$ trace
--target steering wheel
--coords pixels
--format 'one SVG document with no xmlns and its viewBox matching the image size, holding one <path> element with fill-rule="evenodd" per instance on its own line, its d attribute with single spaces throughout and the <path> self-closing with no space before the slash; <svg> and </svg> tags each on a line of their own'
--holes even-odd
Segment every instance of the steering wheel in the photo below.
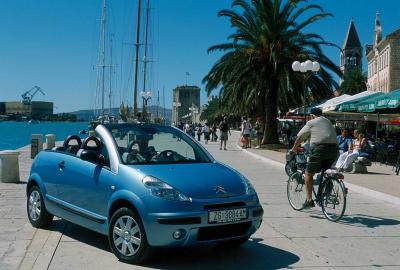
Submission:
<svg viewBox="0 0 400 270">
<path fill-rule="evenodd" d="M 81 149 L 88 150 L 100 151 L 101 149 L 102 144 L 100 140 L 96 137 L 95 136 L 91 136 L 87 138 L 86 138 L 82 145 Z M 88 146 L 88 143 L 91 141 L 95 142 L 95 145 L 97 146 Z"/>
<path fill-rule="evenodd" d="M 136 141 L 134 140 L 132 141 L 131 141 L 126 149 L 126 152 L 131 152 L 132 151 L 132 147 L 136 144 Z"/>
<path fill-rule="evenodd" d="M 81 138 L 77 135 L 69 135 L 65 141 L 64 140 L 63 147 L 69 152 L 74 152 L 78 151 L 79 148 L 81 148 L 82 142 Z M 76 140 L 77 144 L 78 145 L 70 145 L 70 143 L 72 140 Z"/>
<path fill-rule="evenodd" d="M 168 161 L 174 161 L 179 160 L 180 155 L 175 151 L 171 150 L 164 150 L 152 158 L 156 160 L 160 158 L 163 160 Z"/>
</svg>

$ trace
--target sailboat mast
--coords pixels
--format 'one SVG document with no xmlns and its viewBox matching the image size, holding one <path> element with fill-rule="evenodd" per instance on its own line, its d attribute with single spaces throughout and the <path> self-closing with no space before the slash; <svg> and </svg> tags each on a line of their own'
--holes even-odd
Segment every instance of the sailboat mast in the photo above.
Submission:
<svg viewBox="0 0 400 270">
<path fill-rule="evenodd" d="M 134 116 L 135 118 L 138 111 L 137 104 L 138 82 L 138 74 L 139 58 L 140 38 L 140 31 L 141 11 L 141 0 L 138 0 L 138 10 L 137 21 L 136 40 L 135 46 L 136 48 L 135 64 L 134 89 L 134 100 L 133 104 Z"/>
<path fill-rule="evenodd" d="M 110 43 L 110 67 L 109 84 L 109 116 L 111 116 L 112 98 L 112 74 L 113 70 L 112 59 L 113 39 L 112 35 L 111 34 Z"/>
<path fill-rule="evenodd" d="M 102 8 L 102 12 L 101 25 L 102 25 L 101 32 L 101 40 L 102 42 L 101 49 L 100 66 L 102 70 L 101 75 L 101 81 L 102 101 L 102 115 L 104 118 L 105 110 L 105 49 L 106 43 L 105 43 L 106 23 L 106 0 L 103 0 Z"/>
<path fill-rule="evenodd" d="M 159 104 L 160 106 L 159 101 L 159 94 L 160 94 L 158 89 L 157 94 L 157 102 L 156 117 L 158 120 L 159 116 Z"/>
<path fill-rule="evenodd" d="M 164 123 L 165 125 L 166 118 L 165 99 L 165 84 L 163 87 L 163 113 Z"/>
<path fill-rule="evenodd" d="M 147 69 L 147 65 L 148 61 L 147 57 L 148 37 L 148 30 L 150 11 L 150 0 L 147 0 L 146 15 L 145 37 L 145 41 L 144 48 L 145 46 L 144 59 L 144 64 L 143 83 L 143 89 L 142 91 L 146 92 L 146 85 Z M 144 114 L 145 105 L 145 101 L 146 100 L 142 99 L 142 110 Z"/>
</svg>

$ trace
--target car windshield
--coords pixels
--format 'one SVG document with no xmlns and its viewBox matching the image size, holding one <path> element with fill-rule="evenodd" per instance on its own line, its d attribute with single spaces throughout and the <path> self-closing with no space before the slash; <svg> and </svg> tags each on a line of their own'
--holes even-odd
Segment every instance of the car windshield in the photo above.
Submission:
<svg viewBox="0 0 400 270">
<path fill-rule="evenodd" d="M 194 141 L 184 133 L 171 127 L 158 125 L 142 124 L 118 124 L 113 125 L 105 125 L 114 138 L 117 145 L 120 156 L 123 163 L 128 165 L 132 164 L 163 164 L 186 163 L 207 163 L 212 161 L 207 153 Z"/>
</svg>

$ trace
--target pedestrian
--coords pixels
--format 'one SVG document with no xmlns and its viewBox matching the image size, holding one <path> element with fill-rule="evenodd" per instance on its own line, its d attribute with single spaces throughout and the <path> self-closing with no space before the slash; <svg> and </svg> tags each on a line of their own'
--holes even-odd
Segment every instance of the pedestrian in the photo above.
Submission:
<svg viewBox="0 0 400 270">
<path fill-rule="evenodd" d="M 202 130 L 202 126 L 201 123 L 199 123 L 196 128 L 197 140 L 200 141 L 201 141 Z"/>
<path fill-rule="evenodd" d="M 222 146 L 224 146 L 224 150 L 227 150 L 226 145 L 228 138 L 228 132 L 230 136 L 230 129 L 227 121 L 227 117 L 225 116 L 219 126 L 220 132 L 220 150 L 222 150 Z"/>
<path fill-rule="evenodd" d="M 204 136 L 205 144 L 208 144 L 208 142 L 210 139 L 210 126 L 209 128 L 208 123 L 206 120 L 205 123 L 203 127 L 203 132 Z"/>
<path fill-rule="evenodd" d="M 249 122 L 246 116 L 243 117 L 243 118 L 241 130 L 242 131 L 242 135 L 244 138 L 244 143 L 245 141 L 243 148 L 251 148 L 251 137 L 250 139 L 251 131 L 252 127 L 250 121 Z"/>
<path fill-rule="evenodd" d="M 355 138 L 350 146 L 348 151 L 342 153 L 336 163 L 335 167 L 340 171 L 345 171 L 349 168 L 351 163 L 355 160 L 356 160 L 359 155 L 361 150 L 363 150 L 366 145 L 367 142 L 365 138 L 363 133 L 360 133 L 356 130 L 354 130 L 354 136 Z"/>
<path fill-rule="evenodd" d="M 348 130 L 344 128 L 341 131 L 341 135 L 338 135 L 337 137 L 337 141 L 340 153 L 341 154 L 348 151 L 351 144 L 352 144 L 352 140 L 350 136 L 348 134 Z"/>
<path fill-rule="evenodd" d="M 183 125 L 183 130 L 186 134 L 191 135 L 189 134 L 190 132 L 190 127 L 189 123 L 186 122 L 184 126 Z"/>
<path fill-rule="evenodd" d="M 258 117 L 256 122 L 254 128 L 256 132 L 257 142 L 257 146 L 254 148 L 259 149 L 261 147 L 261 143 L 263 138 L 263 131 L 264 129 L 263 124 L 261 118 L 262 117 Z"/>
<path fill-rule="evenodd" d="M 214 122 L 211 129 L 212 135 L 211 141 L 216 142 L 217 140 L 217 126 L 216 122 Z"/>
</svg>

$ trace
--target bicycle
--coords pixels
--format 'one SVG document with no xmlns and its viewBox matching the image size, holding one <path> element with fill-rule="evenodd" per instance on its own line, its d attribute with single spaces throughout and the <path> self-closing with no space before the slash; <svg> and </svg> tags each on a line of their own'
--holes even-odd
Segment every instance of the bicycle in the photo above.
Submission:
<svg viewBox="0 0 400 270">
<path fill-rule="evenodd" d="M 347 189 L 343 181 L 344 177 L 343 175 L 335 170 L 330 169 L 331 164 L 323 164 L 321 173 L 317 175 L 316 179 L 313 182 L 313 190 L 312 188 L 314 202 L 320 206 L 324 215 L 328 220 L 336 222 L 342 218 L 345 212 L 346 206 Z M 304 177 L 305 170 L 299 170 L 290 175 L 287 184 L 287 195 L 289 203 L 293 209 L 299 211 L 303 209 L 303 204 L 306 199 L 306 189 Z M 314 185 L 319 185 L 316 193 Z"/>
</svg>

